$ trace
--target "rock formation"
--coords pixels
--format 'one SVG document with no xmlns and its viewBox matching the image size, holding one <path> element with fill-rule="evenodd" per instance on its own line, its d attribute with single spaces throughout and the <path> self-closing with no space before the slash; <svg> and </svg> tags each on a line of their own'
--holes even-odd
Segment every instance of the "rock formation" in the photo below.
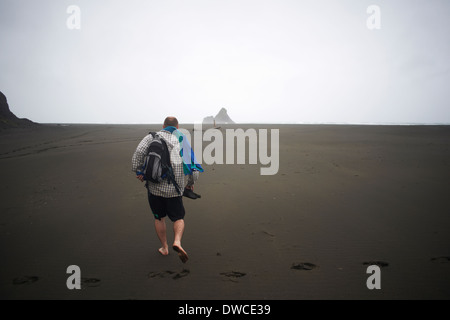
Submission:
<svg viewBox="0 0 450 320">
<path fill-rule="evenodd" d="M 235 122 L 229 117 L 226 109 L 224 108 L 223 107 L 215 117 L 211 116 L 205 117 L 203 120 L 203 124 L 217 124 L 215 125 L 222 124 L 234 124 Z"/>
<path fill-rule="evenodd" d="M 13 114 L 10 110 L 7 100 L 6 96 L 1 92 L 0 93 L 0 129 L 18 127 L 26 127 L 34 125 L 36 125 L 37 124 L 27 119 L 23 119 L 19 118 Z"/>
</svg>

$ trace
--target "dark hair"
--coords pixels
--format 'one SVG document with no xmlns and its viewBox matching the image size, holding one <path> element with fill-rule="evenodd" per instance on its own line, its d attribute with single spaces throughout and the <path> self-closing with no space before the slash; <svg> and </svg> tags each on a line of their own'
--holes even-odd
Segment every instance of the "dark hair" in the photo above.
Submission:
<svg viewBox="0 0 450 320">
<path fill-rule="evenodd" d="M 170 117 L 168 117 L 164 120 L 164 124 L 165 128 L 166 126 L 170 126 L 177 127 L 178 125 L 178 120 L 174 117 L 168 116 Z"/>
</svg>

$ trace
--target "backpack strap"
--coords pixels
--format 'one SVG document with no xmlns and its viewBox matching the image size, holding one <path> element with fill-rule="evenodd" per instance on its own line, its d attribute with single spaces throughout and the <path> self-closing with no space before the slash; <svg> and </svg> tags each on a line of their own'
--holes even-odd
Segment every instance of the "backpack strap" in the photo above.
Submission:
<svg viewBox="0 0 450 320">
<path fill-rule="evenodd" d="M 169 184 L 172 183 L 174 186 L 178 194 L 181 194 L 179 185 L 176 181 L 174 172 L 171 164 L 170 153 L 166 141 L 161 136 L 161 140 L 165 150 L 165 152 L 162 156 L 166 159 L 161 159 L 163 164 L 167 163 L 167 169 L 166 178 Z"/>
</svg>

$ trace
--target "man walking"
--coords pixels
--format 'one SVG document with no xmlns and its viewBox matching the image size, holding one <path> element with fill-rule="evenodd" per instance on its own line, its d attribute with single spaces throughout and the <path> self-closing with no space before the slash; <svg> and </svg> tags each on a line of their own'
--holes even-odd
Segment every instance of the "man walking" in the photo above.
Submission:
<svg viewBox="0 0 450 320">
<path fill-rule="evenodd" d="M 155 229 L 162 246 L 158 251 L 165 256 L 169 254 L 169 250 L 166 233 L 166 227 L 165 218 L 167 215 L 173 223 L 174 235 L 174 241 L 172 247 L 178 254 L 184 264 L 188 259 L 188 255 L 181 245 L 181 241 L 185 227 L 184 217 L 185 213 L 182 196 L 183 196 L 183 190 L 193 191 L 193 186 L 198 177 L 198 171 L 194 171 L 187 175 L 187 186 L 185 180 L 185 176 L 182 159 L 180 153 L 181 149 L 179 140 L 176 135 L 172 134 L 178 127 L 178 120 L 174 117 L 167 117 L 164 122 L 162 130 L 156 134 L 165 141 L 170 154 L 171 163 L 176 183 L 181 187 L 177 189 L 174 184 L 167 180 L 163 180 L 157 184 L 147 180 L 146 185 L 148 192 L 148 199 L 150 207 L 155 218 Z M 140 142 L 132 158 L 132 171 L 136 173 L 136 177 L 143 183 L 145 174 L 141 171 L 143 167 L 146 154 L 153 139 L 153 135 L 149 134 Z"/>
</svg>

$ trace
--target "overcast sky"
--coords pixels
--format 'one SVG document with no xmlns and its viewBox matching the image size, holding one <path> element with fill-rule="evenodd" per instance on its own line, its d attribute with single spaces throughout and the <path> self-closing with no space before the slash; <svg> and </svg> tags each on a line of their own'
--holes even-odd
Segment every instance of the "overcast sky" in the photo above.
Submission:
<svg viewBox="0 0 450 320">
<path fill-rule="evenodd" d="M 168 115 L 175 115 L 182 123 L 200 122 L 204 116 L 215 115 L 223 106 L 235 122 L 288 123 L 450 123 L 450 1 L 446 0 L 310 0 L 51 0 L 0 0 L 0 89 L 7 97 L 12 111 L 18 116 L 41 122 L 88 123 L 160 123 Z M 369 4 L 380 7 L 381 29 L 370 30 L 367 26 Z M 69 30 L 67 7 L 77 5 L 81 11 L 80 29 Z"/>
</svg>

